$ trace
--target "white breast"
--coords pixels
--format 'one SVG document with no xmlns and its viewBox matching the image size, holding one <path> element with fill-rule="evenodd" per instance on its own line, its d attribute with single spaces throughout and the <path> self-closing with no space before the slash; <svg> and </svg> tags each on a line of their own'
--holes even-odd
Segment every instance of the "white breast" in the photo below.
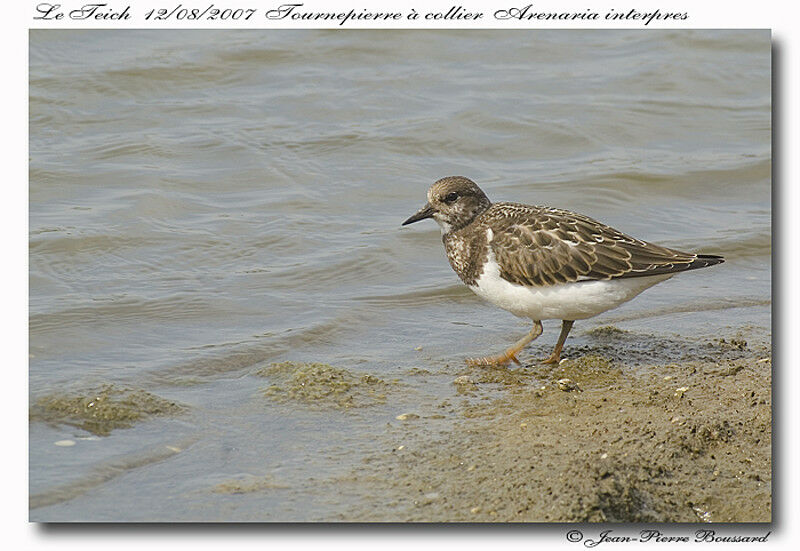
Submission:
<svg viewBox="0 0 800 551">
<path fill-rule="evenodd" d="M 511 283 L 501 278 L 499 268 L 491 249 L 483 273 L 474 286 L 469 286 L 478 296 L 518 316 L 535 320 L 554 319 L 576 320 L 589 318 L 616 307 L 633 298 L 648 288 L 671 277 L 672 274 L 594 281 L 584 281 L 541 287 L 532 287 Z"/>
</svg>

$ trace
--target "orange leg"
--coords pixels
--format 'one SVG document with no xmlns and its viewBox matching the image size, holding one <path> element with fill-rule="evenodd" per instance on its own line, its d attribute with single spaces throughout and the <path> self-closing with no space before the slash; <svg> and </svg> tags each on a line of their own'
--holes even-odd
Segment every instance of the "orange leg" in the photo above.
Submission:
<svg viewBox="0 0 800 551">
<path fill-rule="evenodd" d="M 543 330 L 541 322 L 535 319 L 534 326 L 530 332 L 500 355 L 477 358 L 471 358 L 466 360 L 467 364 L 471 366 L 503 366 L 513 361 L 519 365 L 521 365 L 516 355 L 531 342 L 541 335 Z"/>
<path fill-rule="evenodd" d="M 574 320 L 562 320 L 562 328 L 557 343 L 551 356 L 542 362 L 546 364 L 557 364 L 560 360 L 560 355 L 567 337 L 574 323 Z"/>
</svg>

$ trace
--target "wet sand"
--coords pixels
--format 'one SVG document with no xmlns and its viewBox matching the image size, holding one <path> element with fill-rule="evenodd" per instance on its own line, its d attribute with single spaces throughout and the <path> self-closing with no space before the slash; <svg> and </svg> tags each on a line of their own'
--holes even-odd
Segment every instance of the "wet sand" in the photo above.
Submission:
<svg viewBox="0 0 800 551">
<path fill-rule="evenodd" d="M 390 411 L 402 403 L 411 409 L 390 415 L 388 426 L 379 421 L 369 428 L 369 438 L 351 444 L 357 467 L 292 483 L 279 469 L 219 480 L 204 488 L 207 493 L 227 497 L 239 505 L 279 500 L 289 492 L 299 493 L 320 507 L 305 520 L 367 522 L 763 522 L 771 521 L 771 354 L 768 335 L 754 327 L 726 331 L 727 338 L 692 338 L 625 331 L 606 325 L 583 333 L 565 348 L 565 359 L 556 367 L 533 360 L 550 352 L 544 342 L 525 351 L 526 365 L 503 368 L 468 367 L 453 354 L 446 362 L 429 359 L 388 381 L 362 370 L 356 371 L 320 363 L 284 362 L 264 365 L 250 374 L 260 399 L 355 421 L 359 415 Z M 183 417 L 192 409 L 141 389 L 106 386 L 98 390 L 41 397 L 31 408 L 31 421 L 72 426 L 100 438 L 156 417 Z M 124 473 L 173 458 L 202 437 L 198 434 L 173 445 L 158 446 L 102 464 L 83 477 L 31 497 L 32 509 L 69 501 Z M 265 521 L 295 520 L 261 513 L 246 519 Z M 329 439 L 320 453 L 335 443 Z"/>
<path fill-rule="evenodd" d="M 330 482 L 330 486 L 366 496 L 360 504 L 337 517 L 341 521 L 572 522 L 769 522 L 771 518 L 771 358 L 769 345 L 744 328 L 733 338 L 692 341 L 629 333 L 609 326 L 589 332 L 587 346 L 567 349 L 568 358 L 555 368 L 536 363 L 508 369 L 461 368 L 454 380 L 459 400 L 445 400 L 432 408 L 440 414 L 409 416 L 390 425 L 385 450 L 371 455 L 356 473 Z M 447 365 L 442 371 L 459 370 Z"/>
</svg>

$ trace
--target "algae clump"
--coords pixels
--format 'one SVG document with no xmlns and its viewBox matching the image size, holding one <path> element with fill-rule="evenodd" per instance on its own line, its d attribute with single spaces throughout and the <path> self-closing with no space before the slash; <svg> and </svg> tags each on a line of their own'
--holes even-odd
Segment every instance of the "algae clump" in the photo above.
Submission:
<svg viewBox="0 0 800 551">
<path fill-rule="evenodd" d="M 615 362 L 604 356 L 591 354 L 585 356 L 563 360 L 558 366 L 554 373 L 550 373 L 552 377 L 560 378 L 565 378 L 586 383 L 590 383 L 594 387 L 602 387 L 617 383 L 622 376 L 622 369 Z"/>
<path fill-rule="evenodd" d="M 595 338 L 617 338 L 622 336 L 628 334 L 628 331 L 620 329 L 615 326 L 611 325 L 606 325 L 597 327 L 585 332 L 586 335 Z"/>
<path fill-rule="evenodd" d="M 345 408 L 368 406 L 386 402 L 386 392 L 392 384 L 370 374 L 357 374 L 348 370 L 321 363 L 282 362 L 272 364 L 255 372 L 257 376 L 278 378 L 278 382 L 263 390 L 266 396 L 278 401 L 296 401 L 304 403 Z"/>
<path fill-rule="evenodd" d="M 121 388 L 108 384 L 98 390 L 75 394 L 52 394 L 38 398 L 30 410 L 29 417 L 31 421 L 40 421 L 57 424 L 65 424 L 77 427 L 97 435 L 106 436 L 114 429 L 129 428 L 139 421 L 152 416 L 174 415 L 185 410 L 185 406 L 165 399 L 140 389 Z"/>
</svg>

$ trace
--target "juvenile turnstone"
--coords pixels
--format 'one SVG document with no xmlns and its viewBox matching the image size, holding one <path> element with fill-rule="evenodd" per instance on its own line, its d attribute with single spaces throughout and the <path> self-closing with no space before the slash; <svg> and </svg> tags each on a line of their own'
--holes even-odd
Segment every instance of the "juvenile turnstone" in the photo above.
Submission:
<svg viewBox="0 0 800 551">
<path fill-rule="evenodd" d="M 545 363 L 559 363 L 562 348 L 575 320 L 590 318 L 620 305 L 652 286 L 672 277 L 675 273 L 714 265 L 725 261 L 721 256 L 685 253 L 636 239 L 586 216 L 562 209 L 505 202 L 492 203 L 478 186 L 467 177 L 451 176 L 436 181 L 427 192 L 428 202 L 402 226 L 431 217 L 440 225 L 444 245 L 450 264 L 461 280 L 480 297 L 520 317 L 532 319 L 534 325 L 531 331 L 502 354 L 467 360 L 471 365 L 504 365 L 512 361 L 518 363 L 517 354 L 542 333 L 541 319 L 561 319 L 563 324 L 554 351 Z"/>
</svg>

